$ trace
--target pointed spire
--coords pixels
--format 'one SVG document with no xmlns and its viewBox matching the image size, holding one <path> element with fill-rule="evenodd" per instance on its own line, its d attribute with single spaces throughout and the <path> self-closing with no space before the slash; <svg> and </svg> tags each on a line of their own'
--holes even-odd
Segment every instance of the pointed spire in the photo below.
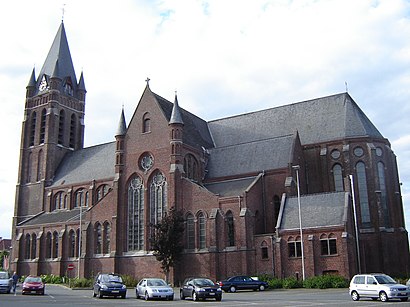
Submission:
<svg viewBox="0 0 410 307">
<path fill-rule="evenodd" d="M 35 72 L 35 68 L 33 68 L 30 78 L 29 82 L 27 86 L 28 87 L 35 87 L 36 85 Z"/>
<path fill-rule="evenodd" d="M 44 74 L 50 77 L 57 77 L 63 80 L 70 77 L 74 85 L 77 85 L 77 81 L 73 64 L 70 52 L 65 30 L 63 22 L 62 22 L 58 30 L 48 54 L 39 75 L 39 80 L 41 80 Z M 58 60 L 58 71 L 55 72 L 56 64 Z"/>
<path fill-rule="evenodd" d="M 81 72 L 80 78 L 78 84 L 78 89 L 86 92 L 86 89 L 84 79 L 83 72 Z"/>
<path fill-rule="evenodd" d="M 178 103 L 177 94 L 175 91 L 175 98 L 173 107 L 170 119 L 169 124 L 184 124 Z"/>
<path fill-rule="evenodd" d="M 117 131 L 115 136 L 121 136 L 125 135 L 127 128 L 125 118 L 124 112 L 124 108 L 122 108 L 122 110 L 118 127 Z"/>
<path fill-rule="evenodd" d="M 62 79 L 61 78 L 59 74 L 59 71 L 58 58 L 55 63 L 54 69 L 52 74 L 51 77 L 54 78 L 58 78 Z"/>
</svg>

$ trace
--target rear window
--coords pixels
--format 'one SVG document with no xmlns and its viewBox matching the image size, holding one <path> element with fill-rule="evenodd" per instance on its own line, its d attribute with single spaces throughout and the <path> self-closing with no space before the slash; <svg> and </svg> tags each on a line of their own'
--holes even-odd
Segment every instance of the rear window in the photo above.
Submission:
<svg viewBox="0 0 410 307">
<path fill-rule="evenodd" d="M 356 276 L 353 281 L 353 283 L 358 284 L 365 284 L 365 276 Z"/>
<path fill-rule="evenodd" d="M 8 272 L 0 272 L 0 279 L 9 279 L 9 275 Z"/>
</svg>

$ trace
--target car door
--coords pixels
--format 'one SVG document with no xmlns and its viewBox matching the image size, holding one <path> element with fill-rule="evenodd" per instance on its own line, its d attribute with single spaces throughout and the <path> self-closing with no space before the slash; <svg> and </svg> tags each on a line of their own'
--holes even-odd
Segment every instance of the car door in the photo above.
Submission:
<svg viewBox="0 0 410 307">
<path fill-rule="evenodd" d="M 144 278 L 143 281 L 142 279 L 138 285 L 137 284 L 138 295 L 139 295 L 143 296 L 145 293 L 146 284 L 146 280 Z"/>
<path fill-rule="evenodd" d="M 98 275 L 95 280 L 94 285 L 94 294 L 96 294 L 97 296 L 100 287 L 99 283 L 100 284 L 101 275 Z"/>
<path fill-rule="evenodd" d="M 378 293 L 379 286 L 376 280 L 373 276 L 367 276 L 366 279 L 366 295 L 370 297 L 378 297 L 379 294 Z"/>
<path fill-rule="evenodd" d="M 186 297 L 191 297 L 193 288 L 191 284 L 190 286 L 191 280 L 186 280 L 182 288 L 183 295 Z"/>
<path fill-rule="evenodd" d="M 243 279 L 243 288 L 246 289 L 257 289 L 258 287 L 258 282 L 247 276 L 244 276 Z"/>
</svg>

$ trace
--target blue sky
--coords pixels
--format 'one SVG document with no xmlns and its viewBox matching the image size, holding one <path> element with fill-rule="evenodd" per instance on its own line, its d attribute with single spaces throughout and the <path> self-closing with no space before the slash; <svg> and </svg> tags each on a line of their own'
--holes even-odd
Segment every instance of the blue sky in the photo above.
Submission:
<svg viewBox="0 0 410 307">
<path fill-rule="evenodd" d="M 209 120 L 315 98 L 346 91 L 346 82 L 349 93 L 385 137 L 389 139 L 398 160 L 404 206 L 406 211 L 406 225 L 410 225 L 410 120 L 410 2 L 402 0 L 287 0 L 208 0 L 120 1 L 38 0 L 1 1 L 0 8 L 0 37 L 2 44 L 0 51 L 0 129 L 5 149 L 0 152 L 0 236 L 10 238 L 17 176 L 20 141 L 24 107 L 25 91 L 33 66 L 39 73 L 60 23 L 64 6 L 64 21 L 77 76 L 83 71 L 87 89 L 85 146 L 113 141 L 123 104 L 128 121 L 132 116 L 148 77 L 153 91 L 172 101 L 176 89 L 180 106 L 205 119 Z"/>
</svg>

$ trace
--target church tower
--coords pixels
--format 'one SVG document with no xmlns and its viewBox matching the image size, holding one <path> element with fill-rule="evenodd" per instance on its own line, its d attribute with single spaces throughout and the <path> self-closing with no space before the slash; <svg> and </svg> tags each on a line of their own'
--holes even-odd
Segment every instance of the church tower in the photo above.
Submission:
<svg viewBox="0 0 410 307">
<path fill-rule="evenodd" d="M 46 59 L 37 79 L 34 68 L 27 86 L 25 107 L 21 141 L 18 180 L 16 192 L 15 213 L 13 225 L 42 211 L 49 211 L 45 204 L 44 188 L 52 182 L 56 169 L 66 153 L 83 148 L 84 134 L 84 116 L 86 91 L 82 72 L 78 83 L 76 77 L 63 22 L 62 21 Z"/>
</svg>

